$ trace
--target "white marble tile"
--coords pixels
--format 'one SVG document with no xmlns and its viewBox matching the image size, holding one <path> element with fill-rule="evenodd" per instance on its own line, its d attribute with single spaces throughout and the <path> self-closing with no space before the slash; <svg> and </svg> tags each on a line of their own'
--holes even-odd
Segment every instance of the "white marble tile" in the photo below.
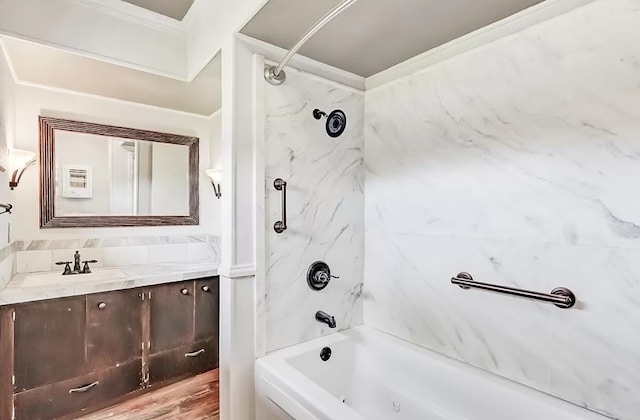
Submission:
<svg viewBox="0 0 640 420">
<path fill-rule="evenodd" d="M 365 230 L 365 323 L 620 420 L 635 420 L 640 409 L 636 396 L 640 390 L 639 322 L 640 234 L 640 199 L 634 182 L 640 172 L 640 43 L 640 9 L 636 0 L 600 0 L 367 93 L 365 103 Z M 464 291 L 450 285 L 449 278 L 461 271 L 470 271 L 476 279 L 546 292 L 558 286 L 571 287 L 579 298 L 579 306 L 570 310 L 474 291 Z"/>
<path fill-rule="evenodd" d="M 265 152 L 266 174 L 266 223 L 265 342 L 266 352 L 332 332 L 327 326 L 316 321 L 314 317 L 317 310 L 323 310 L 334 316 L 340 329 L 358 325 L 362 322 L 362 308 L 361 297 L 363 261 L 363 186 L 362 150 L 363 98 L 361 94 L 301 74 L 293 70 L 288 72 L 288 82 L 278 87 L 266 86 L 266 137 Z M 307 267 L 316 260 L 324 260 L 341 279 L 334 279 L 326 289 L 320 292 L 312 291 L 306 284 Z M 312 113 L 314 107 L 329 112 L 339 107 L 347 114 L 347 129 L 341 137 L 333 139 L 326 134 L 323 121 L 314 120 Z M 281 217 L 280 193 L 273 188 L 273 182 L 278 176 L 287 181 L 287 206 L 288 228 L 283 234 L 275 234 L 272 224 Z"/>
<path fill-rule="evenodd" d="M 148 247 L 149 264 L 167 262 L 184 262 L 188 261 L 187 256 L 187 245 L 157 245 Z"/>
<path fill-rule="evenodd" d="M 637 2 L 626 0 L 599 1 L 525 31 L 427 69 L 412 76 L 366 93 L 366 144 L 368 228 L 386 228 L 399 232 L 564 242 L 582 244 L 640 247 L 640 196 L 634 193 L 634 177 L 640 170 L 640 96 L 637 65 L 640 50 L 633 41 L 639 37 Z M 565 36 L 568 26 L 573 34 Z"/>
<path fill-rule="evenodd" d="M 148 264 L 149 258 L 148 251 L 148 247 L 142 246 L 133 246 L 129 247 L 109 247 L 103 248 L 104 256 L 104 266 L 107 267 L 119 266 L 138 265 L 144 265 Z"/>
<path fill-rule="evenodd" d="M 6 258 L 0 262 L 0 292 L 9 283 L 13 275 L 14 263 L 14 257 L 9 257 L 11 258 Z"/>
<path fill-rule="evenodd" d="M 50 271 L 51 267 L 52 255 L 51 251 L 47 250 L 37 250 L 33 251 L 20 251 L 16 253 L 16 273 L 24 273 L 44 271 Z"/>
<path fill-rule="evenodd" d="M 188 261 L 216 261 L 216 256 L 214 253 L 213 247 L 207 243 L 194 243 L 186 245 L 187 253 L 186 257 Z"/>
</svg>

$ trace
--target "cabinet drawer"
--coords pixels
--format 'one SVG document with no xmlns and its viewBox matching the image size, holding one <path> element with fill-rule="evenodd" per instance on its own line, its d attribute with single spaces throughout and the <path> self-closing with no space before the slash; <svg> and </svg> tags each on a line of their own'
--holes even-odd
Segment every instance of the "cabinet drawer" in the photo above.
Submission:
<svg viewBox="0 0 640 420">
<path fill-rule="evenodd" d="M 149 381 L 152 386 L 169 380 L 185 376 L 190 376 L 205 372 L 218 367 L 218 354 L 217 337 L 198 342 L 191 345 L 168 351 L 151 355 L 149 362 Z"/>
<path fill-rule="evenodd" d="M 52 419 L 103 403 L 141 388 L 141 360 L 136 360 L 119 366 L 96 372 L 76 378 L 29 390 L 15 395 L 15 412 L 17 420 L 41 420 Z M 88 388 L 82 393 L 82 387 Z M 91 387 L 86 386 L 96 383 Z"/>
</svg>

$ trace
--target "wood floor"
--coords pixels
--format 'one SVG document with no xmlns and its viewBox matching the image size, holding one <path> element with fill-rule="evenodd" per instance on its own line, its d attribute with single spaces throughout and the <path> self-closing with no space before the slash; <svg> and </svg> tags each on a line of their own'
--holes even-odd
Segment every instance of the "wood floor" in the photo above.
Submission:
<svg viewBox="0 0 640 420">
<path fill-rule="evenodd" d="M 79 418 L 76 420 L 219 420 L 219 378 L 217 369 L 145 394 L 122 403 Z"/>
</svg>

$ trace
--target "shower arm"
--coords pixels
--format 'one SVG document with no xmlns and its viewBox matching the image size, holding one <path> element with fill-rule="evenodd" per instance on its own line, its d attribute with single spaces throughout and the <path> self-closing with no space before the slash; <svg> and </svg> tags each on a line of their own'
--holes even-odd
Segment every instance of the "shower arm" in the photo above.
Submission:
<svg viewBox="0 0 640 420">
<path fill-rule="evenodd" d="M 272 66 L 265 68 L 264 75 L 266 81 L 273 85 L 281 85 L 286 79 L 286 75 L 283 69 L 290 60 L 307 41 L 321 29 L 343 11 L 358 0 L 344 0 L 331 10 L 304 34 L 285 55 L 277 66 Z"/>
</svg>

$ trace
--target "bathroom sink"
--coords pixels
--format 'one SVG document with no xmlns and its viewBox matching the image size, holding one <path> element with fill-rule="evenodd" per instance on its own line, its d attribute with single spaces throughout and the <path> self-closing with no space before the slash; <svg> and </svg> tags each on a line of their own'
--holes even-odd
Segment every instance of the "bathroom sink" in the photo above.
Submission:
<svg viewBox="0 0 640 420">
<path fill-rule="evenodd" d="M 95 269 L 92 273 L 67 275 L 63 276 L 60 272 L 50 273 L 28 274 L 23 281 L 23 286 L 43 286 L 85 282 L 108 281 L 121 279 L 127 277 L 126 274 L 119 269 L 115 268 L 113 269 Z"/>
</svg>

